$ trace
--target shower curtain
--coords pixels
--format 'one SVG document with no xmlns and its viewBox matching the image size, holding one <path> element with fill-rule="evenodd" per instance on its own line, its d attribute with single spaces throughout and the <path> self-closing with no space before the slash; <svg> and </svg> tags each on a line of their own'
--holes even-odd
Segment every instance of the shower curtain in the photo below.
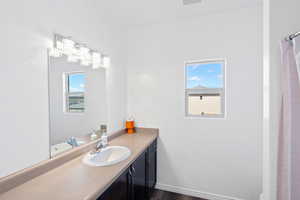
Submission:
<svg viewBox="0 0 300 200">
<path fill-rule="evenodd" d="M 300 40 L 296 38 L 292 41 L 282 41 L 281 46 L 282 53 L 281 90 L 281 111 L 279 132 L 278 151 L 278 164 L 277 195 L 277 200 L 300 200 L 300 81 L 299 77 L 300 73 L 299 67 L 300 61 Z"/>
</svg>

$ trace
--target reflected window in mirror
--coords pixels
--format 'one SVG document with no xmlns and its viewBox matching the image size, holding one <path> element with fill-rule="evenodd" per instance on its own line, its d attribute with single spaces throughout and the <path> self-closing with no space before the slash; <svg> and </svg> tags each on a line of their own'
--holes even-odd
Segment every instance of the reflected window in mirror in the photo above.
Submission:
<svg viewBox="0 0 300 200">
<path fill-rule="evenodd" d="M 79 72 L 75 72 L 77 73 L 66 73 L 65 76 L 65 98 L 65 111 L 69 113 L 83 113 L 85 110 L 85 73 Z"/>
</svg>

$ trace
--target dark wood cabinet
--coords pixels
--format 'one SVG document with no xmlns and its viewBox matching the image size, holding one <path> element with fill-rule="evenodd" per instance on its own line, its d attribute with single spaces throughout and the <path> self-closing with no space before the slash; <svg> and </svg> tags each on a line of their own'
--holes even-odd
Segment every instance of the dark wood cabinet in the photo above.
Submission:
<svg viewBox="0 0 300 200">
<path fill-rule="evenodd" d="M 155 140 L 132 164 L 98 199 L 99 200 L 148 200 L 155 185 L 156 183 L 157 169 L 157 141 Z"/>
<path fill-rule="evenodd" d="M 139 156 L 139 158 L 132 164 L 131 168 L 132 174 L 132 192 L 131 199 L 129 200 L 141 200 L 146 199 L 147 192 L 146 185 L 146 151 Z"/>
<path fill-rule="evenodd" d="M 127 169 L 122 175 L 118 177 L 118 178 L 101 196 L 98 200 L 128 200 L 129 198 L 129 183 L 128 185 L 129 177 L 129 170 Z"/>
<path fill-rule="evenodd" d="M 155 140 L 149 147 L 147 150 L 146 165 L 146 183 L 147 197 L 149 198 L 156 184 L 157 178 L 157 141 Z"/>
</svg>

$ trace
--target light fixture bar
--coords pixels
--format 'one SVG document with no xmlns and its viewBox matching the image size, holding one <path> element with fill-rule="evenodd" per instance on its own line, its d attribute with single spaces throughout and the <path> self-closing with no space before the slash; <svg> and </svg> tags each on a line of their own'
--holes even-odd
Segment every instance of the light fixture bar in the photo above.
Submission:
<svg viewBox="0 0 300 200">
<path fill-rule="evenodd" d="M 62 57 L 63 55 L 67 56 L 67 60 L 70 62 L 78 62 L 82 65 L 86 66 L 90 66 L 91 65 L 93 69 L 96 69 L 100 67 L 105 67 L 105 68 L 109 67 L 110 63 L 110 57 L 106 56 L 101 56 L 103 55 L 99 52 L 94 50 L 92 50 L 85 45 L 74 41 L 71 37 L 66 37 L 58 34 L 54 34 L 54 37 L 53 46 L 50 50 L 50 56 L 55 57 Z"/>
</svg>

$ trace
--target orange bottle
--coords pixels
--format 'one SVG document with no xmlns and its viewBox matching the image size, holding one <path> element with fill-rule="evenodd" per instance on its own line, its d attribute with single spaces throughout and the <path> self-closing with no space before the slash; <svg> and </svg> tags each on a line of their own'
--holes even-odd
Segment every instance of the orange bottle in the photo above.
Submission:
<svg viewBox="0 0 300 200">
<path fill-rule="evenodd" d="M 133 118 L 128 118 L 130 119 L 126 120 L 126 132 L 129 134 L 131 134 L 135 133 L 135 129 L 134 120 Z"/>
</svg>

